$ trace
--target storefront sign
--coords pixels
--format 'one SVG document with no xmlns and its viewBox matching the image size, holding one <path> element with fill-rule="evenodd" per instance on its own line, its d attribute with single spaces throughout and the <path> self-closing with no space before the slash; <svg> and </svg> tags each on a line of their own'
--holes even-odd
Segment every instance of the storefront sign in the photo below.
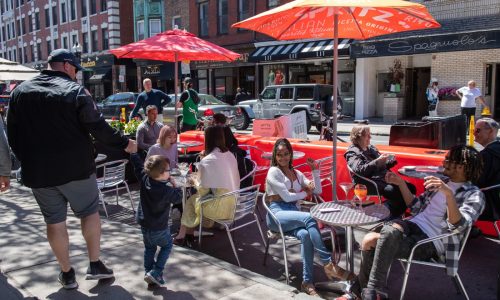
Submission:
<svg viewBox="0 0 500 300">
<path fill-rule="evenodd" d="M 477 32 L 445 35 L 421 37 L 417 38 L 409 38 L 402 40 L 385 41 L 354 44 L 351 45 L 351 58 L 379 57 L 382 56 L 407 55 L 457 51 L 462 51 L 486 49 L 500 48 L 500 31 Z"/>
<path fill-rule="evenodd" d="M 191 69 L 195 70 L 202 69 L 226 68 L 231 67 L 252 66 L 255 64 L 249 63 L 248 62 L 249 52 L 245 52 L 243 53 L 239 53 L 242 55 L 236 59 L 236 60 L 232 62 L 214 61 L 192 61 L 191 64 Z"/>
<path fill-rule="evenodd" d="M 92 56 L 86 57 L 81 59 L 81 63 L 82 67 L 90 69 L 97 68 L 108 67 L 113 65 L 114 63 L 114 56 L 112 55 L 101 55 L 99 56 Z"/>
<path fill-rule="evenodd" d="M 151 65 L 143 67 L 143 76 L 159 76 L 160 72 L 160 65 Z"/>
</svg>

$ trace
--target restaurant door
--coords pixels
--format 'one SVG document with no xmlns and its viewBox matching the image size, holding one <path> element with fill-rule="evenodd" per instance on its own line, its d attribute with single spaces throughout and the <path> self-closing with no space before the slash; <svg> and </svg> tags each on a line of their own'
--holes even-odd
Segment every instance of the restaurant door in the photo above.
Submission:
<svg viewBox="0 0 500 300">
<path fill-rule="evenodd" d="M 411 68 L 406 70 L 405 78 L 406 82 L 405 100 L 406 104 L 406 118 L 415 118 L 419 119 L 428 114 L 428 106 L 427 99 L 425 93 L 430 80 L 431 69 L 427 67 L 423 68 Z"/>
</svg>

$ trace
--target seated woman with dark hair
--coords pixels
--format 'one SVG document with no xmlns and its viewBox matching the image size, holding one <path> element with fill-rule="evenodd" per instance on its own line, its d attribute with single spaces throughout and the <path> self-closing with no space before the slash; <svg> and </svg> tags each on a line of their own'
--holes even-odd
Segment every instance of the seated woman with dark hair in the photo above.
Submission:
<svg viewBox="0 0 500 300">
<path fill-rule="evenodd" d="M 399 217 L 404 213 L 407 207 L 400 190 L 397 186 L 387 183 L 385 179 L 385 174 L 398 163 L 395 159 L 391 159 L 389 154 L 381 154 L 376 147 L 370 144 L 371 135 L 369 126 L 354 126 L 351 131 L 350 136 L 351 144 L 344 155 L 348 165 L 356 174 L 373 180 L 377 185 L 379 193 L 387 199 L 386 205 L 389 209 L 391 213 L 391 217 Z M 364 184 L 367 186 L 369 195 L 376 195 L 376 190 L 372 183 L 355 176 L 353 177 L 356 183 Z M 406 182 L 410 191 L 415 195 L 416 189 L 413 184 Z"/>
<path fill-rule="evenodd" d="M 266 178 L 266 199 L 269 203 L 269 208 L 278 220 L 284 232 L 294 236 L 301 241 L 301 252 L 303 264 L 303 282 L 301 288 L 303 292 L 313 296 L 318 296 L 313 283 L 313 262 L 315 250 L 318 252 L 326 275 L 330 280 L 334 278 L 343 280 L 355 278 L 353 274 L 346 271 L 332 262 L 331 253 L 326 248 L 321 237 L 317 222 L 312 217 L 310 213 L 299 211 L 297 202 L 314 193 L 320 194 L 322 190 L 319 174 L 319 166 L 310 158 L 306 161 L 313 171 L 314 183 L 304 176 L 302 172 L 293 168 L 293 148 L 287 139 L 281 138 L 276 141 L 273 149 L 271 165 Z M 267 225 L 273 231 L 279 231 L 277 224 L 272 217 L 267 215 Z"/>
<path fill-rule="evenodd" d="M 181 220 L 181 228 L 173 243 L 190 246 L 194 240 L 193 231 L 201 223 L 200 216 L 201 199 L 211 193 L 215 196 L 218 196 L 239 189 L 240 181 L 236 159 L 232 153 L 227 148 L 225 144 L 223 127 L 218 126 L 210 126 L 205 131 L 205 155 L 201 160 L 198 166 L 199 177 L 200 181 L 196 194 L 192 195 L 186 202 Z M 232 195 L 203 204 L 203 212 L 204 216 L 214 219 L 229 219 L 233 214 L 236 198 Z"/>
</svg>

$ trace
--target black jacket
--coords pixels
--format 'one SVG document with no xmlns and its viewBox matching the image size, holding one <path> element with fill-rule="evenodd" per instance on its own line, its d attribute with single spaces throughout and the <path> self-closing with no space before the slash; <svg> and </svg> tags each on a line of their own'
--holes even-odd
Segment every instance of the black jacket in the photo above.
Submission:
<svg viewBox="0 0 500 300">
<path fill-rule="evenodd" d="M 375 161 L 381 154 L 376 147 L 369 145 L 366 151 L 364 151 L 356 145 L 350 145 L 344 155 L 348 165 L 354 172 L 364 177 L 371 179 L 377 183 L 379 191 L 383 191 L 383 190 L 387 184 L 385 181 L 385 175 L 390 168 L 391 168 L 398 163 L 395 161 L 388 163 L 382 166 L 377 165 Z M 368 188 L 369 195 L 375 193 L 374 187 L 370 183 L 355 176 L 354 180 L 357 183 L 365 184 Z"/>
<path fill-rule="evenodd" d="M 498 184 L 500 183 L 500 141 L 497 140 L 491 143 L 479 153 L 483 160 L 483 168 L 479 179 L 475 184 L 480 188 L 482 188 Z M 485 209 L 480 217 L 481 220 L 500 220 L 500 190 L 499 188 L 484 192 L 486 201 Z"/>
<path fill-rule="evenodd" d="M 138 154 L 131 154 L 131 161 L 134 168 L 135 174 L 141 184 L 140 191 L 140 206 L 138 209 L 138 221 L 141 226 L 147 229 L 155 231 L 163 230 L 168 228 L 169 213 L 172 204 L 178 204 L 182 202 L 182 191 L 178 188 L 174 188 L 168 185 L 164 182 L 158 181 L 153 179 L 146 174 L 143 169 L 143 163 Z"/>
<path fill-rule="evenodd" d="M 100 142 L 115 148 L 124 149 L 128 143 L 128 139 L 122 136 L 108 125 L 98 110 L 90 94 L 82 86 L 75 82 L 65 73 L 56 71 L 45 70 L 39 75 L 28 81 L 21 83 L 12 93 L 9 107 L 7 124 L 9 144 L 22 165 L 22 177 L 25 185 L 34 188 L 50 187 L 64 184 L 71 181 L 85 179 L 95 172 L 95 152 L 90 134 Z"/>
</svg>

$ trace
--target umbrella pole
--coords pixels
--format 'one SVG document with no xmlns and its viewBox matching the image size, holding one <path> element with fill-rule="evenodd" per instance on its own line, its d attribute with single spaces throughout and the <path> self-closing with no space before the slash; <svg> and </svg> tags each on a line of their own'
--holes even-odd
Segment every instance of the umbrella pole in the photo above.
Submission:
<svg viewBox="0 0 500 300">
<path fill-rule="evenodd" d="M 175 106 L 174 115 L 174 121 L 176 132 L 179 132 L 179 127 L 177 115 L 178 108 L 177 107 L 178 99 L 177 95 L 178 79 L 178 69 L 177 54 L 175 51 L 174 56 L 174 93 L 175 97 L 174 102 Z"/>
<path fill-rule="evenodd" d="M 337 105 L 338 101 L 337 96 L 338 59 L 338 10 L 339 9 L 335 8 L 334 15 L 334 40 L 333 53 L 334 51 L 332 76 L 333 80 L 333 125 L 333 149 L 332 172 L 332 201 L 337 201 L 337 195 L 336 191 L 337 179 L 336 177 L 337 173 L 336 169 L 337 167 L 337 114 L 338 110 Z"/>
</svg>

